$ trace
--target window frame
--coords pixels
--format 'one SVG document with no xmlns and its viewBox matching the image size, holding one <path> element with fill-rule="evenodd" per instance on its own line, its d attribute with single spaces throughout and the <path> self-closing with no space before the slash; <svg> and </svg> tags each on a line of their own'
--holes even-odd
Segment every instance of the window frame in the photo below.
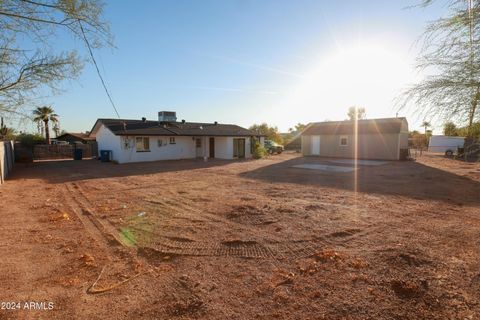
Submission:
<svg viewBox="0 0 480 320">
<path fill-rule="evenodd" d="M 348 136 L 344 135 L 343 135 L 341 136 L 340 137 L 339 142 L 339 146 L 343 147 L 347 147 L 349 145 L 348 141 L 349 142 Z M 342 140 L 345 139 L 346 143 L 347 144 L 342 144 Z"/>
<path fill-rule="evenodd" d="M 123 150 L 127 150 L 131 148 L 132 147 L 131 140 L 128 136 L 126 137 L 122 137 L 122 148 Z"/>
<path fill-rule="evenodd" d="M 169 144 L 176 144 L 175 137 L 169 137 Z"/>
<path fill-rule="evenodd" d="M 150 152 L 150 137 L 146 136 L 138 136 L 136 137 L 135 138 L 135 146 L 136 152 Z M 138 147 L 139 139 L 141 139 L 142 148 L 140 150 Z M 146 142 L 148 143 L 145 143 Z"/>
</svg>

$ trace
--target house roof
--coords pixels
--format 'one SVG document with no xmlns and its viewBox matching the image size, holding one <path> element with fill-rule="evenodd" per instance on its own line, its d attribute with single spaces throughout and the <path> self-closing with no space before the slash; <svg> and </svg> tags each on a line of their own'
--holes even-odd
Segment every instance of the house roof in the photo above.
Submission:
<svg viewBox="0 0 480 320">
<path fill-rule="evenodd" d="M 125 135 L 168 136 L 259 136 L 255 132 L 236 125 L 228 124 L 181 122 L 166 122 L 160 123 L 157 121 L 146 120 L 108 119 L 98 119 L 94 127 L 94 131 L 97 124 L 101 123 L 116 135 Z"/>
<path fill-rule="evenodd" d="M 94 138 L 90 137 L 89 138 L 89 134 L 83 133 L 77 133 L 67 132 L 55 138 L 62 138 L 68 135 L 72 136 L 81 140 L 91 140 Z"/>
<path fill-rule="evenodd" d="M 358 120 L 358 134 L 397 133 L 403 132 L 402 131 L 403 124 L 406 123 L 406 118 L 402 117 L 397 118 L 390 118 L 376 119 Z M 345 120 L 347 121 L 332 121 L 311 123 L 302 133 L 302 135 L 328 135 L 351 134 L 355 134 L 355 121 Z"/>
</svg>

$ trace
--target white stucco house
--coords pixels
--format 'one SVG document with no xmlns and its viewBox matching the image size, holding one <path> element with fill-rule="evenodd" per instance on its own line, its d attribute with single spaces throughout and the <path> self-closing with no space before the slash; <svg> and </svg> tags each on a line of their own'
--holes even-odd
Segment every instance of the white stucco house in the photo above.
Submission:
<svg viewBox="0 0 480 320">
<path fill-rule="evenodd" d="M 96 139 L 99 151 L 104 150 L 111 150 L 111 160 L 122 163 L 165 160 L 203 158 L 232 159 L 251 158 L 254 139 L 258 139 L 263 146 L 263 137 L 252 131 L 233 124 L 205 123 L 196 123 L 183 121 L 177 122 L 176 113 L 169 111 L 160 111 L 158 115 L 158 120 L 152 121 L 145 118 L 138 120 L 114 119 L 98 119 L 92 129 L 89 136 Z"/>
</svg>

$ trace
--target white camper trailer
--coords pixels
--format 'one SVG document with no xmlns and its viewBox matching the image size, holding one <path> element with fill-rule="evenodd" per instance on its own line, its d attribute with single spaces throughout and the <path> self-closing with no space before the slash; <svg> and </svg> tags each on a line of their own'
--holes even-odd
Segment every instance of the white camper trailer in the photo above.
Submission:
<svg viewBox="0 0 480 320">
<path fill-rule="evenodd" d="M 449 136 L 439 135 L 435 135 L 430 137 L 428 151 L 436 153 L 443 153 L 448 156 L 453 155 L 457 150 L 457 148 L 463 148 L 465 137 Z"/>
</svg>

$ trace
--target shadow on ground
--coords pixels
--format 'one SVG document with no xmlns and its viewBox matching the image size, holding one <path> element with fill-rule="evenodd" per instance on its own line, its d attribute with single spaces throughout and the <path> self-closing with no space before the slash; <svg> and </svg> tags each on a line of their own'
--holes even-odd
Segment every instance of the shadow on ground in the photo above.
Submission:
<svg viewBox="0 0 480 320">
<path fill-rule="evenodd" d="M 330 172 L 292 167 L 299 164 L 323 164 L 337 166 L 350 166 L 346 164 L 330 163 L 327 158 L 309 157 L 298 157 L 239 174 L 244 178 L 255 179 L 271 183 L 289 183 L 347 190 L 365 193 L 372 193 L 404 196 L 416 199 L 426 199 L 449 202 L 455 204 L 480 204 L 480 183 L 469 178 L 461 176 L 413 161 L 402 162 L 398 161 L 391 161 L 386 164 L 377 166 L 359 166 L 357 171 L 349 172 Z"/>
<path fill-rule="evenodd" d="M 44 179 L 51 183 L 63 183 L 84 180 L 145 175 L 170 172 L 210 168 L 224 166 L 233 162 L 230 160 L 220 160 L 216 159 L 205 161 L 202 159 L 187 159 L 185 160 L 170 160 L 150 162 L 123 164 L 119 165 L 111 162 L 102 162 L 98 160 L 84 160 L 80 161 L 66 160 L 57 160 L 36 162 L 27 164 L 22 163 L 16 164 L 15 169 L 8 180 L 23 179 Z"/>
</svg>

